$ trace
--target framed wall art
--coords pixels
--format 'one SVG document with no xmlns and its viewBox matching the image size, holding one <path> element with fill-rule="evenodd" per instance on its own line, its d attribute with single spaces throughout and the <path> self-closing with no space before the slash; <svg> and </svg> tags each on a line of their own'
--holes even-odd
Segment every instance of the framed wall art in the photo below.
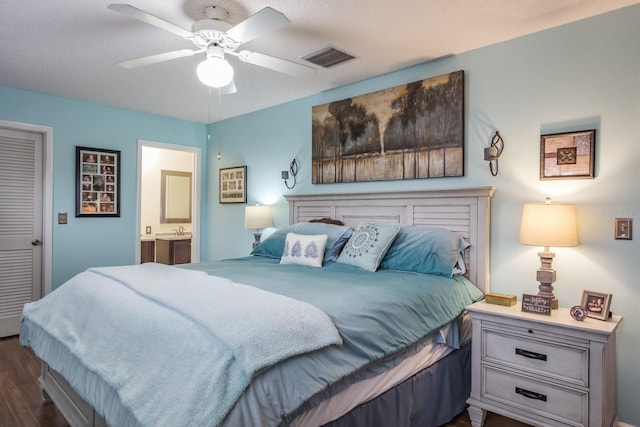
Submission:
<svg viewBox="0 0 640 427">
<path fill-rule="evenodd" d="M 239 166 L 235 167 L 220 169 L 219 182 L 220 180 L 219 199 L 219 203 L 246 203 L 246 166 Z"/>
<path fill-rule="evenodd" d="M 614 236 L 616 240 L 632 240 L 632 218 L 615 218 L 615 225 Z"/>
<path fill-rule="evenodd" d="M 77 167 L 76 178 L 76 217 L 120 217 L 120 151 L 76 146 L 76 163 Z"/>
<path fill-rule="evenodd" d="M 595 152 L 595 129 L 581 131 L 541 135 L 540 162 L 540 180 L 594 178 Z"/>
<path fill-rule="evenodd" d="M 587 316 L 601 320 L 606 320 L 609 318 L 609 314 L 612 296 L 613 295 L 609 294 L 585 290 L 582 297 L 581 306 L 584 307 Z"/>
<path fill-rule="evenodd" d="M 435 178 L 464 176 L 464 70 L 446 74 L 312 107 L 312 184 L 318 184 Z"/>
</svg>

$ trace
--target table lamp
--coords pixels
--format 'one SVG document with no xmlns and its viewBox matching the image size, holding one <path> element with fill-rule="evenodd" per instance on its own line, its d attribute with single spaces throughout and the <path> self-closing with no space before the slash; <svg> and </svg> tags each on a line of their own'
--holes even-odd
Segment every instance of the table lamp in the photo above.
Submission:
<svg viewBox="0 0 640 427">
<path fill-rule="evenodd" d="M 538 253 L 541 265 L 537 272 L 537 279 L 540 283 L 538 295 L 552 298 L 552 309 L 558 309 L 558 301 L 553 292 L 553 284 L 556 279 L 556 273 L 551 264 L 556 254 L 550 251 L 550 247 L 572 247 L 578 244 L 575 209 L 574 205 L 560 204 L 551 204 L 548 198 L 545 204 L 525 204 L 523 210 L 519 242 L 526 245 L 543 246 L 544 250 Z"/>
<path fill-rule="evenodd" d="M 272 220 L 270 207 L 265 205 L 257 205 L 253 206 L 246 206 L 245 211 L 245 222 L 244 229 L 255 229 L 253 247 L 254 249 L 260 243 L 261 235 L 260 229 L 272 226 Z"/>
</svg>

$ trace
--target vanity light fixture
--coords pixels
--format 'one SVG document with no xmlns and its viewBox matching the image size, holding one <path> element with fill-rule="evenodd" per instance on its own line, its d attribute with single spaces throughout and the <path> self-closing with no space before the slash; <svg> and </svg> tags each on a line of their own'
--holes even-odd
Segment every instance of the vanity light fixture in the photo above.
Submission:
<svg viewBox="0 0 640 427">
<path fill-rule="evenodd" d="M 498 172 L 498 159 L 503 151 L 504 145 L 504 141 L 497 130 L 491 141 L 491 145 L 484 149 L 484 160 L 489 162 L 489 166 L 492 176 L 496 176 Z"/>
<path fill-rule="evenodd" d="M 545 247 L 539 254 L 541 265 L 537 272 L 537 279 L 540 283 L 538 295 L 552 298 L 551 309 L 558 309 L 558 301 L 553 292 L 553 284 L 556 279 L 556 272 L 552 267 L 552 261 L 556 254 L 550 251 L 550 247 L 572 247 L 578 245 L 575 206 L 567 204 L 552 204 L 548 197 L 543 204 L 525 204 L 523 210 L 519 241 L 521 244 Z"/>
</svg>

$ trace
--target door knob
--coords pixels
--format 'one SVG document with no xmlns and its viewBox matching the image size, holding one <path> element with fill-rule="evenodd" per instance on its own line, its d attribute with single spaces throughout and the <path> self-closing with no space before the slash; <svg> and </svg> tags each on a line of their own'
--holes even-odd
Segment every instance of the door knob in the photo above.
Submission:
<svg viewBox="0 0 640 427">
<path fill-rule="evenodd" d="M 41 245 L 41 241 L 39 239 L 35 239 L 31 241 L 31 244 L 34 246 L 39 246 Z"/>
</svg>

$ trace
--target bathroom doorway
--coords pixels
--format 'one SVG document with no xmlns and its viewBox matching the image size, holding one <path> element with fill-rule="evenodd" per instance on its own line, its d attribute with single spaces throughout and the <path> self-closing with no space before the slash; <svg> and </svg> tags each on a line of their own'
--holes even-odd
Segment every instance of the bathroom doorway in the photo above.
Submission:
<svg viewBox="0 0 640 427">
<path fill-rule="evenodd" d="M 181 238 L 190 241 L 191 250 L 187 262 L 198 262 L 200 258 L 200 196 L 201 181 L 200 164 L 201 148 L 144 140 L 138 140 L 138 172 L 137 223 L 136 230 L 139 237 L 136 249 L 136 263 L 153 261 L 166 263 L 163 255 L 157 260 L 157 243 L 166 243 L 166 238 Z M 189 216 L 176 220 L 166 218 L 168 202 L 175 199 L 168 196 L 168 188 L 163 181 L 167 175 L 191 176 L 190 194 L 184 194 L 188 186 L 180 185 L 180 203 L 189 203 L 189 207 L 179 208 L 189 212 Z M 186 259 L 181 256 L 182 262 Z"/>
</svg>

